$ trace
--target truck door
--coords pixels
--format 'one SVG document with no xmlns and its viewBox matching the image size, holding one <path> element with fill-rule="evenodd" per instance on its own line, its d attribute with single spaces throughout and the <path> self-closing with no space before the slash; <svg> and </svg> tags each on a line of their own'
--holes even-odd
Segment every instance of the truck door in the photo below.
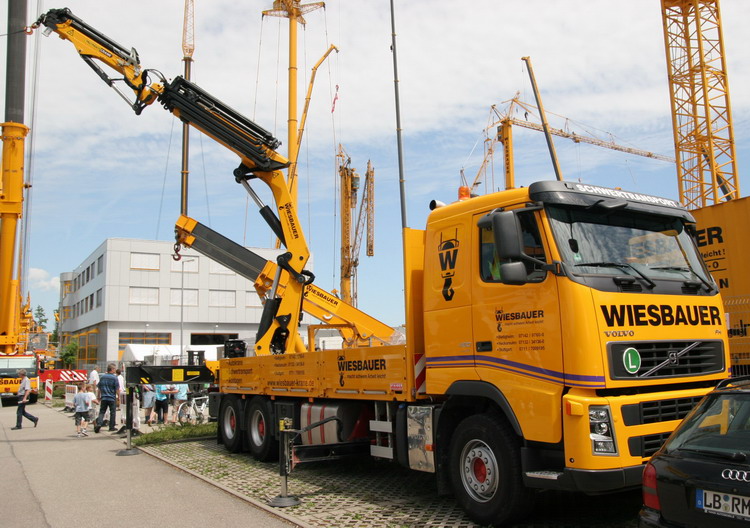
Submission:
<svg viewBox="0 0 750 528">
<path fill-rule="evenodd" d="M 558 289 L 555 275 L 543 269 L 542 264 L 524 260 L 528 279 L 521 286 L 502 283 L 500 262 L 495 251 L 495 242 L 492 229 L 478 228 L 477 223 L 482 215 L 476 215 L 474 225 L 472 296 L 472 322 L 473 338 L 472 349 L 479 378 L 498 388 L 508 401 L 521 425 L 526 438 L 553 442 L 561 439 L 560 399 L 564 382 Z M 550 262 L 550 253 L 539 227 L 540 213 L 536 211 L 517 212 L 518 224 L 521 230 L 524 254 L 544 263 Z"/>
</svg>

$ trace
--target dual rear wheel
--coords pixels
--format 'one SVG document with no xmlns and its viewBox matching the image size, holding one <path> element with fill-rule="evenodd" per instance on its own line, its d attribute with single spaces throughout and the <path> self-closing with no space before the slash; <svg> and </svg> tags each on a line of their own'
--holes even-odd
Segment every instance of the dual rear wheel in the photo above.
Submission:
<svg viewBox="0 0 750 528">
<path fill-rule="evenodd" d="M 242 411 L 241 399 L 231 395 L 222 398 L 219 415 L 219 432 L 221 441 L 230 452 L 236 453 L 241 451 L 243 446 L 243 435 L 246 435 L 247 442 L 250 451 L 254 458 L 261 461 L 275 460 L 278 455 L 278 443 L 272 434 L 273 428 L 271 404 L 266 398 L 258 396 L 253 398 L 247 406 L 245 418 L 246 431 L 242 431 L 240 419 Z"/>
</svg>

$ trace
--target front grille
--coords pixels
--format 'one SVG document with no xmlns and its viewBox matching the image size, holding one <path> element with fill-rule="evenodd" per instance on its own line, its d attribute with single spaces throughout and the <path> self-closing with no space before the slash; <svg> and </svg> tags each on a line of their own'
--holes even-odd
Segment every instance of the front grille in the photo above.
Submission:
<svg viewBox="0 0 750 528">
<path fill-rule="evenodd" d="M 720 372 L 725 369 L 723 341 L 700 341 L 698 345 L 682 355 L 677 357 L 681 351 L 695 342 L 693 341 L 620 342 L 608 343 L 608 351 L 611 379 L 632 379 L 642 377 L 652 369 L 664 363 L 659 369 L 649 375 L 647 379 L 658 379 L 675 377 L 696 376 Z M 636 349 L 640 358 L 640 368 L 634 373 L 628 373 L 627 368 L 633 365 L 633 353 L 626 354 L 627 349 Z"/>
<path fill-rule="evenodd" d="M 637 404 L 625 405 L 622 408 L 623 423 L 627 426 L 631 426 L 656 423 L 675 420 L 682 420 L 702 398 L 702 396 L 694 396 L 696 397 L 677 398 L 642 402 Z"/>
<path fill-rule="evenodd" d="M 628 445 L 631 456 L 638 457 L 650 457 L 655 454 L 670 435 L 672 433 L 661 433 L 636 437 L 628 438 Z"/>
</svg>

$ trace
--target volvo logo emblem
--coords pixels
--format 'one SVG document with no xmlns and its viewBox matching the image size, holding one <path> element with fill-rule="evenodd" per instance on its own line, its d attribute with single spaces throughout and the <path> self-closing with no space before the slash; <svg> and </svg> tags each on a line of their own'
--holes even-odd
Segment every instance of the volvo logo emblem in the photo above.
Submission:
<svg viewBox="0 0 750 528">
<path fill-rule="evenodd" d="M 668 354 L 669 363 L 672 365 L 677 365 L 679 362 L 679 357 L 678 353 L 674 351 L 670 351 Z"/>
<path fill-rule="evenodd" d="M 750 471 L 728 469 L 724 469 L 721 474 L 722 478 L 728 480 L 743 482 L 750 482 Z"/>
</svg>

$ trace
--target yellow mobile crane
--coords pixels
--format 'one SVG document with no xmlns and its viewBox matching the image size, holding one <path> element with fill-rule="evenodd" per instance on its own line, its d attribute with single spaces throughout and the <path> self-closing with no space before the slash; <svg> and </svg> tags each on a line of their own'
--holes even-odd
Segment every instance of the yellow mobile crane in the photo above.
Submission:
<svg viewBox="0 0 750 528">
<path fill-rule="evenodd" d="M 102 63 L 120 73 L 136 99 L 128 104 L 138 113 L 154 101 L 237 154 L 241 162 L 233 176 L 254 196 L 250 183 L 259 180 L 273 191 L 274 209 L 259 203 L 261 213 L 287 250 L 275 263 L 266 261 L 188 217 L 180 217 L 177 228 L 178 243 L 189 245 L 255 282 L 265 301 L 256 347 L 249 356 L 220 359 L 219 389 L 210 399 L 221 443 L 233 453 L 247 448 L 257 460 L 272 460 L 289 423 L 297 434 L 293 443 L 295 461 L 317 460 L 351 454 L 368 454 L 436 475 L 439 493 L 452 492 L 471 518 L 482 525 L 510 523 L 529 512 L 534 489 L 560 489 L 599 493 L 639 486 L 644 465 L 696 401 L 727 375 L 727 341 L 718 292 L 687 231 L 694 218 L 674 200 L 565 181 L 543 182 L 438 207 L 429 214 L 425 229 L 403 229 L 406 343 L 389 343 L 388 327 L 381 338 L 373 319 L 311 285 L 313 275 L 304 269 L 309 253 L 282 171 L 288 162 L 276 152 L 276 138 L 182 77 L 149 84 L 150 71 L 141 68 L 136 52 L 123 48 L 63 9 L 43 14 L 37 22 L 74 44 L 80 55 L 110 85 L 114 83 L 98 65 Z M 342 309 L 324 313 L 347 323 L 354 344 L 339 350 L 304 350 L 296 326 L 302 311 L 320 311 L 327 301 Z"/>
</svg>

